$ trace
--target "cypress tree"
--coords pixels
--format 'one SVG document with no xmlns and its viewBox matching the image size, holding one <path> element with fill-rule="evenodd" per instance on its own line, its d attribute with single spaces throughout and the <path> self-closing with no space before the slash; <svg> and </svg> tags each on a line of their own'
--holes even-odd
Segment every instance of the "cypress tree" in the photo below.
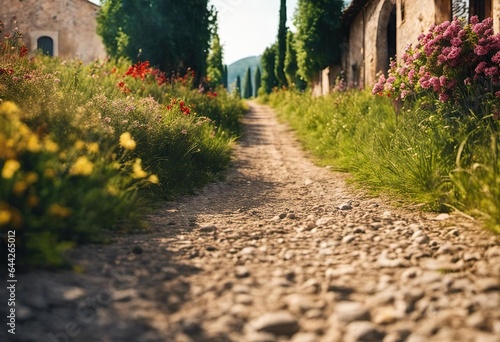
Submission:
<svg viewBox="0 0 500 342">
<path fill-rule="evenodd" d="M 261 72 L 259 67 L 257 67 L 257 69 L 255 73 L 255 79 L 254 83 L 255 87 L 254 91 L 255 95 L 253 96 L 258 97 L 258 92 L 261 86 L 262 81 L 261 78 Z"/>
<path fill-rule="evenodd" d="M 241 97 L 241 80 L 239 75 L 238 75 L 236 80 L 235 93 L 238 97 Z"/>
<path fill-rule="evenodd" d="M 228 89 L 228 66 L 226 65 L 224 65 L 224 69 L 222 83 L 225 89 Z"/>
<path fill-rule="evenodd" d="M 243 97 L 246 99 L 251 98 L 253 95 L 252 83 L 251 78 L 251 68 L 249 67 L 246 72 L 244 80 Z"/>
<path fill-rule="evenodd" d="M 286 0 L 281 0 L 280 15 L 278 34 L 277 41 L 277 49 L 275 69 L 275 74 L 278 81 L 279 87 L 287 86 L 288 84 L 284 69 L 285 69 L 286 46 L 287 44 L 287 30 L 286 23 L 287 19 L 286 8 Z"/>
<path fill-rule="evenodd" d="M 269 47 L 266 48 L 261 58 L 262 68 L 263 66 L 262 75 L 262 87 L 267 94 L 271 93 L 274 87 L 278 87 L 278 81 L 275 74 L 276 50 L 277 48 L 276 43 Z"/>
</svg>

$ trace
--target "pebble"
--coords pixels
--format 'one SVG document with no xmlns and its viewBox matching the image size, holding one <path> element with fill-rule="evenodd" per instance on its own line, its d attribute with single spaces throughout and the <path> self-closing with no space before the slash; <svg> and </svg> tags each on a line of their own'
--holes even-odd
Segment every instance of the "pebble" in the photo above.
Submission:
<svg viewBox="0 0 500 342">
<path fill-rule="evenodd" d="M 368 320 L 370 316 L 368 311 L 366 307 L 362 304 L 357 302 L 338 302 L 334 308 L 334 312 L 331 317 L 336 320 L 347 323 L 355 321 L 364 320 Z"/>
<path fill-rule="evenodd" d="M 287 303 L 287 307 L 290 312 L 299 316 L 305 312 L 317 307 L 317 304 L 314 302 L 313 297 L 305 295 L 297 294 L 291 294 L 285 298 L 285 302 Z"/>
<path fill-rule="evenodd" d="M 356 237 L 356 236 L 351 234 L 349 235 L 347 235 L 342 238 L 342 242 L 346 244 L 348 244 L 357 238 Z"/>
<path fill-rule="evenodd" d="M 318 226 L 323 226 L 328 225 L 336 221 L 336 218 L 332 217 L 323 217 L 317 220 L 316 219 L 315 225 Z"/>
<path fill-rule="evenodd" d="M 372 313 L 372 321 L 377 324 L 390 324 L 395 322 L 399 317 L 398 313 L 397 312 L 394 307 L 390 306 L 385 306 L 387 307 L 380 307 L 375 309 Z"/>
<path fill-rule="evenodd" d="M 362 322 L 353 322 L 349 324 L 346 328 L 346 333 L 344 337 L 344 342 L 367 342 L 382 341 L 385 334 L 372 323 L 368 322 L 360 321 Z"/>
<path fill-rule="evenodd" d="M 276 342 L 276 338 L 275 335 L 269 333 L 250 331 L 245 337 L 245 341 L 252 342 Z"/>
<path fill-rule="evenodd" d="M 296 334 L 295 334 L 290 342 L 316 342 L 318 341 L 318 337 L 316 334 L 312 333 L 305 332 L 301 332 Z"/>
<path fill-rule="evenodd" d="M 244 266 L 237 266 L 235 270 L 235 274 L 237 278 L 245 278 L 249 276 L 250 274 L 250 272 L 248 268 Z"/>
<path fill-rule="evenodd" d="M 468 262 L 469 261 L 481 260 L 481 254 L 478 252 L 465 252 L 463 257 L 464 261 Z"/>
<path fill-rule="evenodd" d="M 442 221 L 450 219 L 450 215 L 446 213 L 441 213 L 443 214 L 440 214 L 433 218 L 432 220 L 438 221 Z"/>
<path fill-rule="evenodd" d="M 496 278 L 484 278 L 482 279 L 478 279 L 476 282 L 476 286 L 480 292 L 487 292 L 500 291 L 500 279 Z"/>
<path fill-rule="evenodd" d="M 353 209 L 352 205 L 349 203 L 345 203 L 338 206 L 339 211 L 340 210 L 344 211 Z"/>
<path fill-rule="evenodd" d="M 299 329 L 299 325 L 297 319 L 293 316 L 287 311 L 280 311 L 276 312 L 267 313 L 249 322 L 249 326 L 254 330 L 260 332 L 267 332 L 276 335 L 280 335 L 291 336 L 296 333 Z"/>
<path fill-rule="evenodd" d="M 199 232 L 208 233 L 215 232 L 217 229 L 218 228 L 214 225 L 206 225 L 208 226 L 204 226 L 199 229 L 201 231 Z"/>
<path fill-rule="evenodd" d="M 251 255 L 255 254 L 256 250 L 256 249 L 257 248 L 251 246 L 243 248 L 240 252 L 242 255 Z"/>
</svg>

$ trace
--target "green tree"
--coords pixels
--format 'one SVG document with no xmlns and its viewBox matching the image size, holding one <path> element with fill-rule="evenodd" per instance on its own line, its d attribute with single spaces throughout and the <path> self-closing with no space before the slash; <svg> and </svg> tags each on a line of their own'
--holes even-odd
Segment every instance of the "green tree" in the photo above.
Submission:
<svg viewBox="0 0 500 342">
<path fill-rule="evenodd" d="M 294 22 L 297 29 L 297 57 L 299 73 L 305 80 L 310 81 L 315 73 L 329 66 L 339 62 L 340 58 L 340 51 L 339 47 L 341 42 L 340 27 L 340 22 L 343 6 L 343 0 L 299 0 Z"/>
<path fill-rule="evenodd" d="M 182 1 L 168 0 L 104 0 L 97 19 L 98 25 L 98 33 L 102 36 L 104 44 L 109 55 L 116 58 L 125 57 L 134 62 L 147 60 L 153 65 L 168 73 L 172 72 L 183 74 L 190 68 L 195 71 L 195 82 L 199 82 L 205 72 L 211 34 L 211 27 L 214 23 L 215 17 L 213 8 L 208 8 L 208 0 L 186 0 Z"/>
<path fill-rule="evenodd" d="M 234 88 L 235 94 L 239 97 L 241 97 L 241 80 L 239 75 L 238 75 L 236 80 L 235 89 Z"/>
<path fill-rule="evenodd" d="M 251 76 L 251 68 L 249 67 L 246 72 L 245 75 L 244 79 L 243 98 L 247 99 L 252 97 L 253 96 L 253 92 Z"/>
<path fill-rule="evenodd" d="M 270 94 L 274 87 L 278 87 L 278 81 L 275 74 L 275 70 L 276 52 L 277 47 L 276 43 L 269 47 L 266 48 L 261 58 L 262 68 L 263 66 L 262 77 L 262 87 L 264 93 Z"/>
<path fill-rule="evenodd" d="M 207 63 L 207 79 L 209 80 L 209 84 L 214 88 L 223 83 L 224 74 L 223 57 L 223 49 L 220 43 L 220 39 L 218 33 L 218 25 L 215 23 L 213 27 L 212 36 L 212 40 L 210 52 L 208 56 Z"/>
<path fill-rule="evenodd" d="M 295 35 L 293 32 L 289 31 L 287 35 L 287 45 L 285 61 L 285 66 L 284 70 L 289 85 L 293 86 L 297 89 L 301 90 L 305 89 L 307 84 L 301 77 L 298 72 L 297 54 L 296 47 Z"/>
<path fill-rule="evenodd" d="M 286 46 L 287 44 L 287 30 L 286 23 L 287 19 L 286 8 L 286 0 L 281 0 L 279 24 L 277 42 L 277 48 L 275 70 L 275 74 L 278 81 L 279 88 L 280 87 L 289 85 L 288 84 L 284 69 L 285 69 Z"/>
<path fill-rule="evenodd" d="M 223 82 L 224 83 L 222 83 L 225 89 L 228 89 L 228 66 L 226 65 L 224 65 Z"/>
<path fill-rule="evenodd" d="M 258 96 L 258 92 L 261 87 L 262 82 L 261 73 L 260 67 L 257 67 L 255 74 L 254 89 L 254 96 L 256 97 Z"/>
</svg>

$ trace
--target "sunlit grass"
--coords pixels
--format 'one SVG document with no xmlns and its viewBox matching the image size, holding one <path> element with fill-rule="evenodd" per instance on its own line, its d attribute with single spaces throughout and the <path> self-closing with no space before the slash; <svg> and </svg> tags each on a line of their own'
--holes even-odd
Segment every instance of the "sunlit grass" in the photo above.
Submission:
<svg viewBox="0 0 500 342">
<path fill-rule="evenodd" d="M 285 91 L 273 93 L 265 100 L 277 109 L 281 118 L 288 121 L 308 150 L 312 152 L 320 165 L 330 165 L 335 169 L 351 173 L 355 179 L 377 193 L 389 193 L 427 210 L 442 211 L 459 210 L 486 219 L 486 226 L 499 233 L 500 214 L 499 137 L 498 121 L 491 121 L 490 117 L 479 119 L 472 115 L 467 120 L 459 121 L 436 115 L 422 103 L 416 103 L 411 107 L 397 111 L 390 99 L 373 95 L 368 91 L 349 90 L 345 92 L 336 92 L 324 97 L 312 98 L 310 94 Z"/>
</svg>

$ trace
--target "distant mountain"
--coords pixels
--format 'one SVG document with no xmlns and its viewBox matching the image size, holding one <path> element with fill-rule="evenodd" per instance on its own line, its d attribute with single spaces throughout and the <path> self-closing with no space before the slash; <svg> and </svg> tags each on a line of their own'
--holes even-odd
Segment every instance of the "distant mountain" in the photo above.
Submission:
<svg viewBox="0 0 500 342">
<path fill-rule="evenodd" d="M 228 66 L 228 82 L 230 91 L 233 91 L 235 84 L 237 76 L 239 75 L 242 83 L 242 88 L 243 85 L 245 74 L 248 68 L 250 66 L 252 74 L 251 80 L 252 78 L 252 85 L 254 85 L 255 78 L 254 80 L 255 73 L 257 66 L 260 67 L 262 73 L 261 56 L 250 56 L 252 57 L 247 57 L 239 60 L 235 62 Z"/>
</svg>

